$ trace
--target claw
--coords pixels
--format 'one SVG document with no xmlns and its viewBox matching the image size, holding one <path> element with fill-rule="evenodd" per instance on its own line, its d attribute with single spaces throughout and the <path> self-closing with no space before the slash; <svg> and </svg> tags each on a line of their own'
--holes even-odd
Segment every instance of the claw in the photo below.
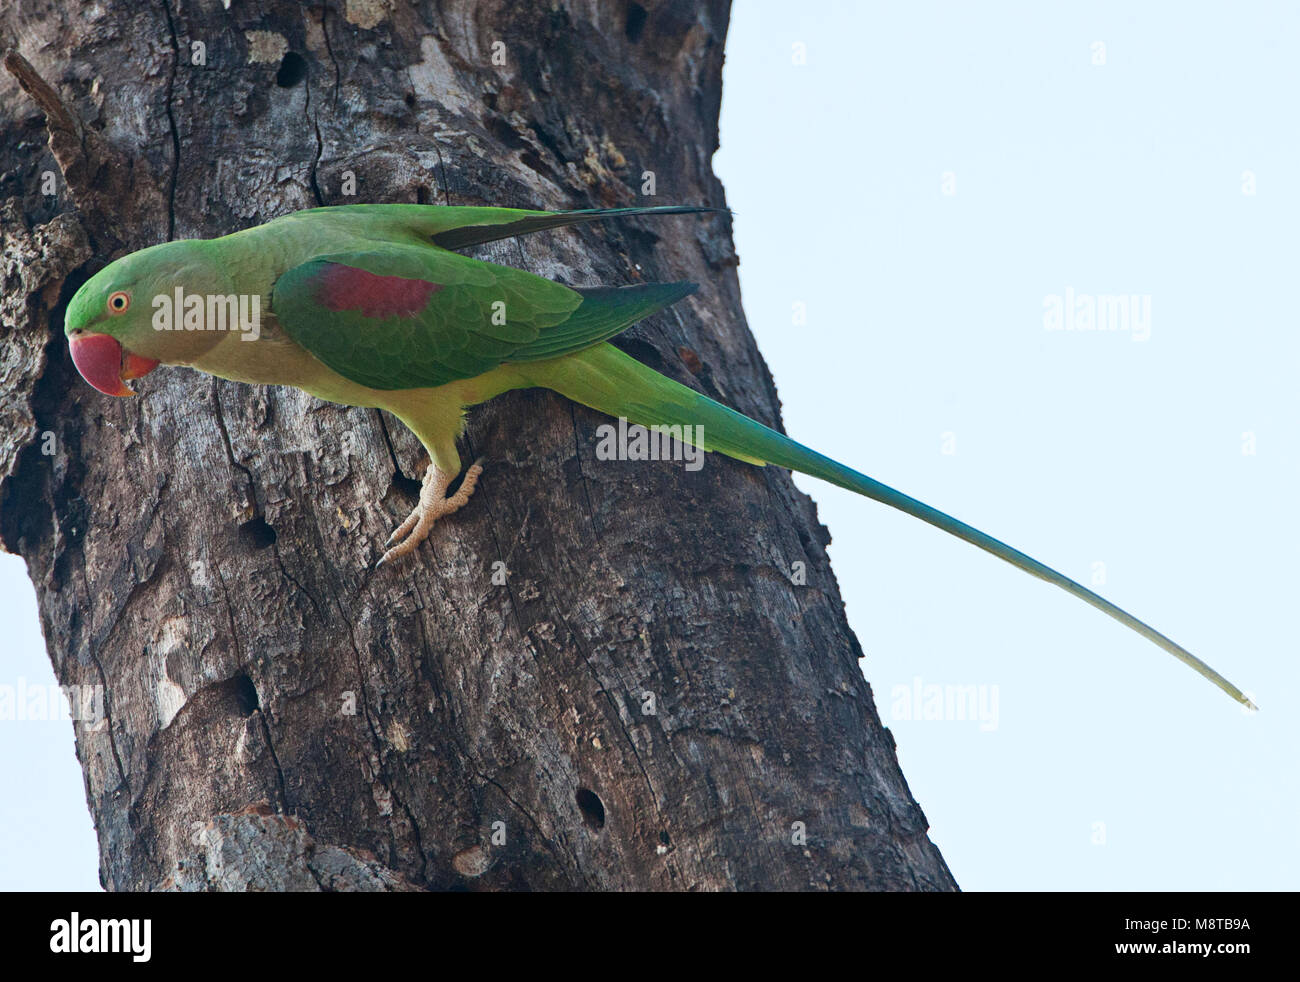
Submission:
<svg viewBox="0 0 1300 982">
<path fill-rule="evenodd" d="M 438 518 L 451 514 L 466 504 L 476 485 L 485 458 L 479 457 L 468 469 L 457 493 L 446 498 L 445 492 L 454 475 L 440 471 L 431 463 L 428 467 L 423 481 L 418 505 L 385 542 L 385 552 L 371 570 L 376 570 L 393 560 L 412 551 L 426 538 L 432 525 Z"/>
</svg>

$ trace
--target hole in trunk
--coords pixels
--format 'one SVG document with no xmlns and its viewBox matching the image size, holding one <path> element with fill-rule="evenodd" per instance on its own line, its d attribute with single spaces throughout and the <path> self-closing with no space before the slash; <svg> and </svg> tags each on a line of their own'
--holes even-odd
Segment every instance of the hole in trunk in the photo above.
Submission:
<svg viewBox="0 0 1300 982">
<path fill-rule="evenodd" d="M 591 790 L 584 788 L 579 788 L 575 795 L 575 800 L 582 813 L 585 823 L 594 830 L 598 831 L 602 829 L 605 823 L 605 810 L 601 799 Z"/>
<path fill-rule="evenodd" d="M 240 713 L 245 717 L 250 716 L 260 708 L 260 702 L 254 684 L 249 676 L 242 675 L 230 680 L 234 690 L 235 703 Z"/>
<path fill-rule="evenodd" d="M 308 69 L 307 61 L 300 55 L 294 52 L 288 52 L 283 57 L 282 62 L 276 74 L 276 84 L 283 88 L 289 88 L 297 85 L 306 77 Z"/>
<path fill-rule="evenodd" d="M 625 27 L 625 34 L 629 42 L 636 43 L 642 35 L 647 17 L 647 10 L 637 2 L 630 2 L 628 6 Z"/>
<path fill-rule="evenodd" d="M 238 537 L 241 544 L 253 550 L 260 550 L 274 545 L 277 540 L 277 535 L 273 527 L 268 524 L 262 517 L 258 516 L 240 525 L 238 529 Z"/>
</svg>

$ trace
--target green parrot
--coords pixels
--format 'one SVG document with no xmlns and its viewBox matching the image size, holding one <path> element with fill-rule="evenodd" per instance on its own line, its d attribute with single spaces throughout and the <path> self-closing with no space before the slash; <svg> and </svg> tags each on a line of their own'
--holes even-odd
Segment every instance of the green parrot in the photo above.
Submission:
<svg viewBox="0 0 1300 982">
<path fill-rule="evenodd" d="M 453 250 L 510 237 L 606 218 L 687 214 L 720 209 L 675 206 L 550 212 L 504 208 L 376 204 L 311 208 L 217 239 L 166 242 L 120 258 L 99 271 L 78 290 L 67 309 L 65 328 L 75 366 L 89 384 L 110 396 L 134 395 L 125 383 L 163 364 L 188 366 L 215 376 L 253 384 L 292 385 L 329 402 L 388 410 L 412 429 L 430 455 L 417 506 L 393 533 L 378 566 L 409 553 L 426 538 L 434 521 L 466 505 L 482 472 L 481 460 L 470 465 L 456 493 L 446 493 L 462 467 L 455 443 L 465 427 L 465 409 L 513 389 L 541 386 L 608 415 L 647 427 L 675 427 L 692 446 L 756 465 L 773 464 L 804 473 L 889 505 L 985 550 L 1089 603 L 1170 653 L 1244 705 L 1255 708 L 1245 694 L 1190 652 L 1089 589 L 981 531 L 814 451 L 640 364 L 607 342 L 636 322 L 696 291 L 688 282 L 611 287 L 569 287 L 535 275 L 463 256 Z"/>
</svg>

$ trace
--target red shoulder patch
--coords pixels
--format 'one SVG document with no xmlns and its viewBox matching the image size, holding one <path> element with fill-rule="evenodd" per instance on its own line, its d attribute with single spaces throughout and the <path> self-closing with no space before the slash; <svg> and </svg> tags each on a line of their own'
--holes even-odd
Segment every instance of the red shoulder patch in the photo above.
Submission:
<svg viewBox="0 0 1300 982">
<path fill-rule="evenodd" d="M 420 279 L 375 274 L 359 268 L 331 262 L 324 264 L 317 278 L 317 299 L 331 311 L 357 311 L 368 317 L 413 316 L 423 311 L 431 295 L 442 289 L 442 285 Z"/>
</svg>

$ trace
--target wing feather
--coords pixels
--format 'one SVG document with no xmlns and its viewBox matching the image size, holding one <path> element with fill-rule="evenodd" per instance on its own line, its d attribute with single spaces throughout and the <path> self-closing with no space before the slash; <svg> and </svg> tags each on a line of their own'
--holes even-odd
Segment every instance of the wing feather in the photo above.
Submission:
<svg viewBox="0 0 1300 982">
<path fill-rule="evenodd" d="M 380 390 L 431 387 L 481 375 L 504 363 L 555 358 L 606 340 L 643 318 L 695 290 L 691 283 L 649 284 L 618 288 L 571 288 L 522 271 L 487 263 L 433 248 L 396 246 L 391 249 L 323 255 L 286 271 L 274 285 L 271 309 L 286 333 L 335 372 L 355 382 Z"/>
</svg>

